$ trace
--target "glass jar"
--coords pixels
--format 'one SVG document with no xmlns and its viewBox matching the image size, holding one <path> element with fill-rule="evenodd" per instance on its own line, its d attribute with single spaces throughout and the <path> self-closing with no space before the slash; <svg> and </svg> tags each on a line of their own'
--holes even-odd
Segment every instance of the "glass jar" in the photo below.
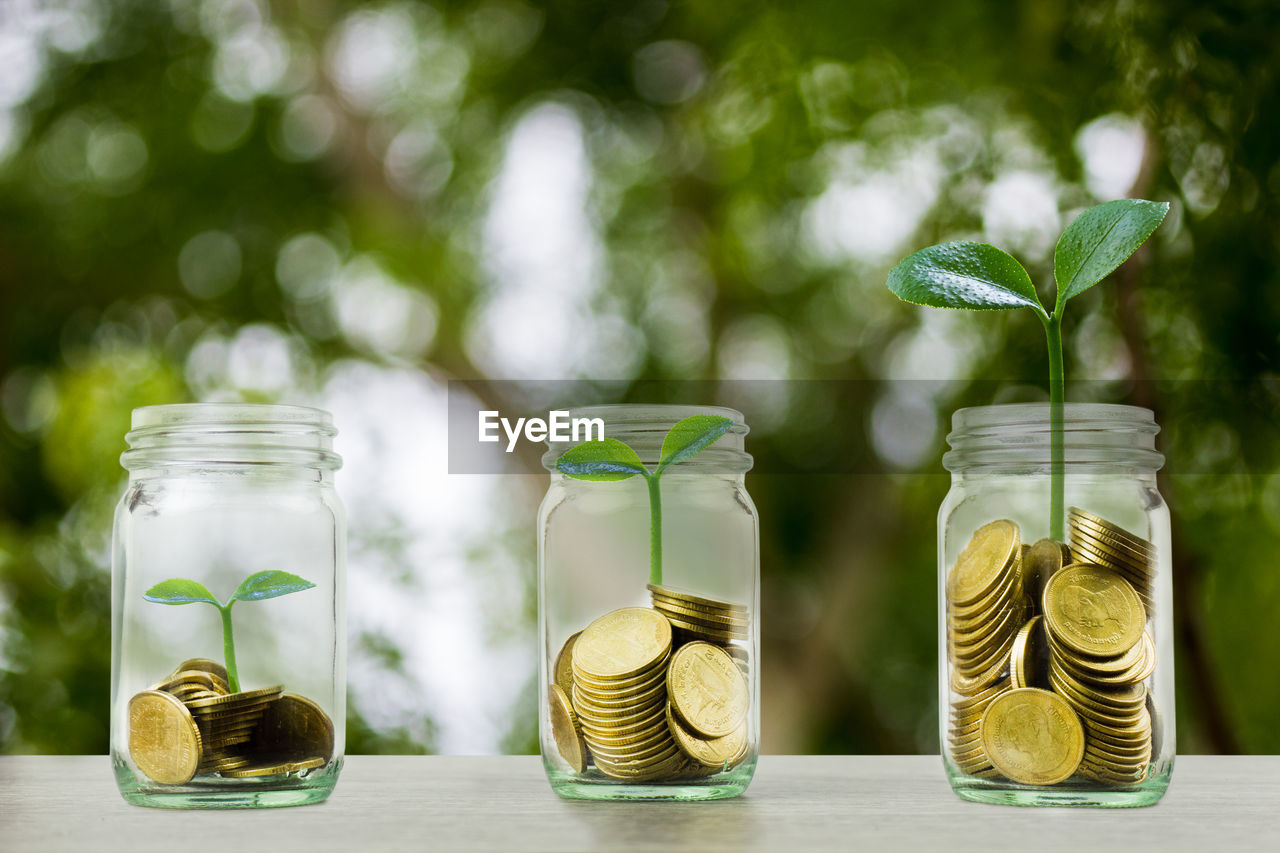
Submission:
<svg viewBox="0 0 1280 853">
<path fill-rule="evenodd" d="M 131 478 L 116 511 L 113 544 L 112 617 L 111 754 L 119 789 L 128 803 L 172 808 L 285 806 L 323 801 L 334 787 L 343 762 L 345 717 L 345 519 L 332 479 L 341 459 L 331 450 L 335 431 L 329 413 L 305 407 L 243 404 L 187 404 L 136 408 L 122 461 Z"/>
<path fill-rule="evenodd" d="M 620 405 L 575 409 L 570 418 L 601 418 L 606 438 L 629 445 L 651 473 L 657 469 L 667 431 L 687 417 L 704 414 L 728 419 L 727 432 L 695 456 L 665 468 L 657 480 L 646 474 L 610 482 L 577 480 L 557 469 L 557 461 L 574 443 L 550 443 L 543 460 L 552 478 L 539 512 L 540 740 L 544 765 L 554 791 L 566 798 L 628 800 L 702 800 L 735 796 L 747 788 L 757 763 L 759 730 L 758 516 L 743 481 L 753 461 L 742 447 L 748 429 L 741 414 L 731 409 L 661 405 Z"/>
<path fill-rule="evenodd" d="M 1075 404 L 1064 407 L 1065 494 L 1059 542 L 1051 536 L 1051 431 L 1048 405 L 1004 405 L 961 409 L 955 413 L 944 464 L 952 473 L 952 486 L 939 512 L 939 666 L 940 734 L 945 768 L 955 793 L 968 800 L 1027 805 L 1137 806 L 1157 803 L 1169 785 L 1175 750 L 1174 675 L 1169 513 L 1155 482 L 1164 457 L 1154 449 L 1158 426 L 1150 410 L 1121 405 Z"/>
</svg>

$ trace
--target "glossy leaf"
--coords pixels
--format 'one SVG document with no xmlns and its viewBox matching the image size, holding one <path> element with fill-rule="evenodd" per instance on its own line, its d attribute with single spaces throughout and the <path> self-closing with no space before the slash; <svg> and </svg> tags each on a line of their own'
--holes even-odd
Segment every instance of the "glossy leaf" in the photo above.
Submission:
<svg viewBox="0 0 1280 853">
<path fill-rule="evenodd" d="M 296 575 L 277 570 L 260 571 L 250 576 L 242 582 L 231 597 L 230 601 L 256 601 L 269 599 L 312 588 L 316 585 Z"/>
<path fill-rule="evenodd" d="M 1161 223 L 1169 210 L 1169 205 L 1138 199 L 1120 199 L 1090 208 L 1075 219 L 1062 234 L 1055 249 L 1054 268 L 1057 291 L 1055 313 L 1059 314 L 1065 302 L 1101 281 L 1135 253 Z"/>
<path fill-rule="evenodd" d="M 690 416 L 676 423 L 664 438 L 658 471 L 687 460 L 701 452 L 720 438 L 732 427 L 733 421 L 726 417 L 706 414 Z"/>
<path fill-rule="evenodd" d="M 570 449 L 560 456 L 556 463 L 557 470 L 566 475 L 578 479 L 602 482 L 619 481 L 648 472 L 640 458 L 631 447 L 616 439 L 607 438 L 585 442 Z"/>
<path fill-rule="evenodd" d="M 1022 265 L 1006 252 L 987 244 L 961 241 L 934 245 L 910 255 L 891 270 L 886 285 L 903 301 L 933 307 L 978 310 L 1000 310 L 1021 307 L 1032 307 L 1044 313 L 1034 286 Z"/>
<path fill-rule="evenodd" d="M 205 602 L 221 607 L 221 602 L 201 584 L 195 581 L 181 578 L 173 578 L 158 583 L 144 593 L 144 599 L 150 602 L 172 605 L 176 605 L 200 602 Z"/>
</svg>

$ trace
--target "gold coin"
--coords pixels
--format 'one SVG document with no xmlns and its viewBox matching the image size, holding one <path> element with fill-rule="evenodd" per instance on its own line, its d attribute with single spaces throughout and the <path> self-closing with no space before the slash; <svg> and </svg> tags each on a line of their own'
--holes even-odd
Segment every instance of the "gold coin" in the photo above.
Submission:
<svg viewBox="0 0 1280 853">
<path fill-rule="evenodd" d="M 957 668 L 953 668 L 950 680 L 951 690 L 963 696 L 970 696 L 992 685 L 999 680 L 1005 680 L 1008 666 L 1008 654 L 996 661 L 987 669 L 972 675 L 964 674 Z"/>
<path fill-rule="evenodd" d="M 1053 785 L 1065 780 L 1075 772 L 1083 757 L 1085 741 L 1084 729 L 1072 708 L 1063 698 L 1049 691 L 1033 688 L 1022 688 L 1009 691 L 996 698 L 988 708 L 982 726 L 982 745 L 992 765 L 1011 780 L 1028 785 Z"/>
<path fill-rule="evenodd" d="M 556 656 L 552 669 L 552 681 L 557 685 L 567 694 L 571 691 L 573 683 L 572 656 L 573 647 L 582 632 L 578 631 L 570 636 L 565 642 Z"/>
<path fill-rule="evenodd" d="M 1069 525 L 1080 527 L 1120 541 L 1129 545 L 1136 550 L 1154 553 L 1156 547 L 1150 541 L 1104 519 L 1077 507 L 1070 507 L 1068 511 L 1068 519 Z"/>
<path fill-rule="evenodd" d="M 634 695 L 649 691 L 656 684 L 665 680 L 667 658 L 664 658 L 657 666 L 636 677 L 623 681 L 611 682 L 594 680 L 581 673 L 575 673 L 571 688 L 575 686 L 588 697 L 606 699 Z"/>
<path fill-rule="evenodd" d="M 605 774 L 615 778 L 636 782 L 653 780 L 665 777 L 680 770 L 684 765 L 686 759 L 683 754 L 672 744 L 669 750 L 651 758 L 638 761 L 626 761 L 616 762 L 605 759 L 596 762 L 598 768 Z"/>
<path fill-rule="evenodd" d="M 1008 520 L 997 520 L 980 527 L 962 551 L 948 574 L 946 587 L 948 601 L 960 605 L 975 601 L 999 582 L 1012 562 L 1020 559 L 1020 543 L 1017 525 Z"/>
<path fill-rule="evenodd" d="M 617 698 L 602 699 L 583 692 L 580 685 L 576 684 L 574 690 L 575 702 L 594 712 L 605 714 L 625 712 L 629 709 L 645 707 L 659 700 L 665 700 L 666 688 L 665 680 L 660 680 L 640 694 L 619 694 Z"/>
<path fill-rule="evenodd" d="M 625 736 L 658 725 L 665 701 L 646 708 L 637 708 L 634 713 L 609 717 L 596 717 L 585 713 L 573 704 L 580 726 L 587 731 L 610 736 Z"/>
<path fill-rule="evenodd" d="M 196 670 L 211 674 L 224 684 L 229 684 L 229 678 L 227 670 L 222 664 L 207 658 L 194 658 L 182 662 L 174 671 L 174 675 L 184 671 Z"/>
<path fill-rule="evenodd" d="M 217 759 L 202 761 L 198 771 L 199 775 L 217 772 L 222 773 L 227 771 L 246 767 L 252 764 L 252 760 L 246 756 L 233 755 Z"/>
<path fill-rule="evenodd" d="M 1047 629 L 1066 646 L 1081 654 L 1097 656 L 1113 656 L 1125 653 L 1141 639 L 1146 619 L 1144 608 L 1132 586 L 1114 571 L 1093 564 L 1078 564 L 1060 571 L 1049 580 L 1043 594 L 1043 610 Z"/>
<path fill-rule="evenodd" d="M 605 734 L 600 732 L 583 730 L 584 741 L 590 746 L 592 753 L 598 750 L 605 752 L 607 758 L 611 752 L 616 754 L 626 750 L 641 750 L 652 746 L 664 739 L 669 738 L 665 725 L 665 719 L 659 715 L 658 720 L 644 729 L 630 734 L 622 735 Z"/>
<path fill-rule="evenodd" d="M 727 629 L 734 628 L 746 628 L 749 624 L 749 618 L 745 615 L 732 615 L 721 612 L 693 607 L 654 596 L 652 603 L 655 608 L 666 614 L 673 614 L 697 623 L 703 623 Z"/>
<path fill-rule="evenodd" d="M 1026 622 L 1016 635 L 1010 655 L 1010 674 L 1012 685 L 1015 689 L 1031 686 L 1030 677 L 1034 670 L 1034 666 L 1028 666 L 1028 657 L 1034 654 L 1034 649 L 1029 653 L 1028 647 L 1032 633 L 1039 624 L 1042 617 L 1036 615 Z"/>
<path fill-rule="evenodd" d="M 655 595 L 670 600 L 678 602 L 685 602 L 689 606 L 729 613 L 746 615 L 748 611 L 747 605 L 702 597 L 691 593 L 664 586 L 648 584 L 647 589 Z"/>
<path fill-rule="evenodd" d="M 747 736 L 747 727 L 745 721 L 730 735 L 718 738 L 702 738 L 686 727 L 674 714 L 669 703 L 666 709 L 666 717 L 671 735 L 682 752 L 701 766 L 729 769 L 734 758 L 740 754 L 745 755 Z"/>
<path fill-rule="evenodd" d="M 165 692 L 148 690 L 138 693 L 129 702 L 129 741 L 132 760 L 149 778 L 161 784 L 176 785 L 184 784 L 194 776 L 199 766 L 202 748 L 201 735 L 190 713 L 180 700 Z"/>
<path fill-rule="evenodd" d="M 631 761 L 642 761 L 656 758 L 661 754 L 667 754 L 674 744 L 669 731 L 661 731 L 653 736 L 642 741 L 624 744 L 611 744 L 601 741 L 591 741 L 592 759 L 610 761 L 616 763 Z"/>
<path fill-rule="evenodd" d="M 222 775 L 232 778 L 252 778 L 290 774 L 324 766 L 328 761 L 319 755 L 300 760 L 289 760 L 270 763 L 255 763 L 237 768 L 221 770 Z"/>
<path fill-rule="evenodd" d="M 713 641 L 717 644 L 729 642 L 735 640 L 744 640 L 748 638 L 747 632 L 742 630 L 722 630 L 695 623 L 672 614 L 663 614 L 669 621 L 673 628 L 679 629 L 700 638 Z"/>
<path fill-rule="evenodd" d="M 192 701 L 187 703 L 188 707 L 194 712 L 205 711 L 209 713 L 215 713 L 231 706 L 235 707 L 262 704 L 277 697 L 283 690 L 282 684 L 269 687 L 218 696 L 212 698 Z"/>
<path fill-rule="evenodd" d="M 227 683 L 213 674 L 200 670 L 182 670 L 170 676 L 152 688 L 169 692 L 173 692 L 180 689 L 195 690 L 203 689 L 218 694 L 224 694 L 228 692 Z"/>
<path fill-rule="evenodd" d="M 275 754 L 294 761 L 319 756 L 327 763 L 335 751 L 335 727 L 331 718 L 317 702 L 298 694 L 284 693 L 267 706 L 253 730 L 254 752 L 262 754 Z"/>
<path fill-rule="evenodd" d="M 613 611 L 592 622 L 580 635 L 572 650 L 573 670 L 589 674 L 597 680 L 625 679 L 647 671 L 664 657 L 671 648 L 671 625 L 664 616 L 652 608 L 628 607 Z"/>
<path fill-rule="evenodd" d="M 1001 609 L 1009 599 L 1019 597 L 1022 592 L 1021 578 L 1019 573 L 1012 571 L 1007 567 L 995 585 L 976 599 L 968 603 L 961 605 L 953 601 L 948 600 L 948 618 L 957 621 L 978 621 L 989 619 L 991 614 Z"/>
<path fill-rule="evenodd" d="M 1036 542 L 1024 556 L 1022 570 L 1023 584 L 1034 600 L 1038 600 L 1044 586 L 1052 576 L 1064 566 L 1064 552 L 1070 553 L 1062 543 L 1046 538 Z"/>
<path fill-rule="evenodd" d="M 569 766 L 577 773 L 582 773 L 585 769 L 588 752 L 577 722 L 576 714 L 564 690 L 557 683 L 548 686 L 548 698 L 550 722 L 553 736 L 559 752 Z"/>
<path fill-rule="evenodd" d="M 731 639 L 746 639 L 749 634 L 748 623 L 740 623 L 721 621 L 712 618 L 692 616 L 677 609 L 654 603 L 655 608 L 675 624 L 681 623 L 677 626 L 693 626 L 695 629 L 729 635 Z"/>
<path fill-rule="evenodd" d="M 694 642 L 683 646 L 672 656 L 667 678 L 667 692 L 674 710 L 681 720 L 700 736 L 710 738 L 730 736 L 745 719 L 749 707 L 750 697 L 747 682 L 733 660 L 719 647 L 703 642 Z"/>
</svg>

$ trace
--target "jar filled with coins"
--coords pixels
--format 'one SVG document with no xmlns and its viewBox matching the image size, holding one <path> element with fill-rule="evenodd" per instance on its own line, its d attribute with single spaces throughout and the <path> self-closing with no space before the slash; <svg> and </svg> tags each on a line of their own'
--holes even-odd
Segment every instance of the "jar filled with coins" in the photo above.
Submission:
<svg viewBox="0 0 1280 853">
<path fill-rule="evenodd" d="M 331 448 L 335 433 L 329 413 L 305 407 L 243 404 L 182 404 L 135 409 L 122 463 L 131 476 L 115 515 L 112 591 L 111 757 L 118 785 L 128 803 L 173 808 L 225 808 L 299 805 L 324 800 L 333 789 L 343 762 L 345 714 L 345 519 L 332 479 L 341 461 Z"/>
<path fill-rule="evenodd" d="M 1175 749 L 1174 679 L 1169 512 L 1157 489 L 1156 473 L 1165 460 L 1154 448 L 1158 427 L 1150 410 L 1121 405 L 1067 404 L 1061 431 L 1052 430 L 1048 405 L 1007 405 L 962 409 L 955 413 L 944 464 L 952 473 L 952 486 L 939 514 L 940 737 L 945 767 L 955 793 L 970 800 L 1027 805 L 1139 806 L 1158 802 L 1169 784 Z M 1059 502 L 1051 448 L 1056 434 L 1062 441 Z"/>
<path fill-rule="evenodd" d="M 748 429 L 740 413 L 724 408 L 650 405 L 593 407 L 572 411 L 571 418 L 598 419 L 605 438 L 551 444 L 544 460 L 552 479 L 539 513 L 540 738 L 545 768 L 554 791 L 566 798 L 632 800 L 699 800 L 736 796 L 748 787 L 757 761 L 759 730 L 758 519 L 743 480 L 752 463 L 742 444 Z"/>
</svg>

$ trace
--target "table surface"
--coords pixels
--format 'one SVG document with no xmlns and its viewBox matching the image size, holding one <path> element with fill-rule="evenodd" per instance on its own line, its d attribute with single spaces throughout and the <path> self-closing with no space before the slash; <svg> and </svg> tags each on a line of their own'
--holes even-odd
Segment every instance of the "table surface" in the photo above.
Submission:
<svg viewBox="0 0 1280 853">
<path fill-rule="evenodd" d="M 326 804 L 284 809 L 220 811 L 172 811 L 129 806 L 119 797 L 106 756 L 0 756 L 0 848 L 9 853 L 32 850 L 170 851 L 193 844 L 231 851 L 488 850 L 840 850 L 1057 851 L 1201 851 L 1231 849 L 1280 851 L 1280 757 L 1179 757 L 1170 790 L 1158 806 L 1135 809 L 1023 808 L 974 804 L 959 800 L 949 790 L 937 756 L 764 756 L 748 793 L 736 799 L 702 803 L 591 803 L 560 800 L 550 791 L 537 756 L 476 757 L 349 757 L 335 792 Z"/>
</svg>

